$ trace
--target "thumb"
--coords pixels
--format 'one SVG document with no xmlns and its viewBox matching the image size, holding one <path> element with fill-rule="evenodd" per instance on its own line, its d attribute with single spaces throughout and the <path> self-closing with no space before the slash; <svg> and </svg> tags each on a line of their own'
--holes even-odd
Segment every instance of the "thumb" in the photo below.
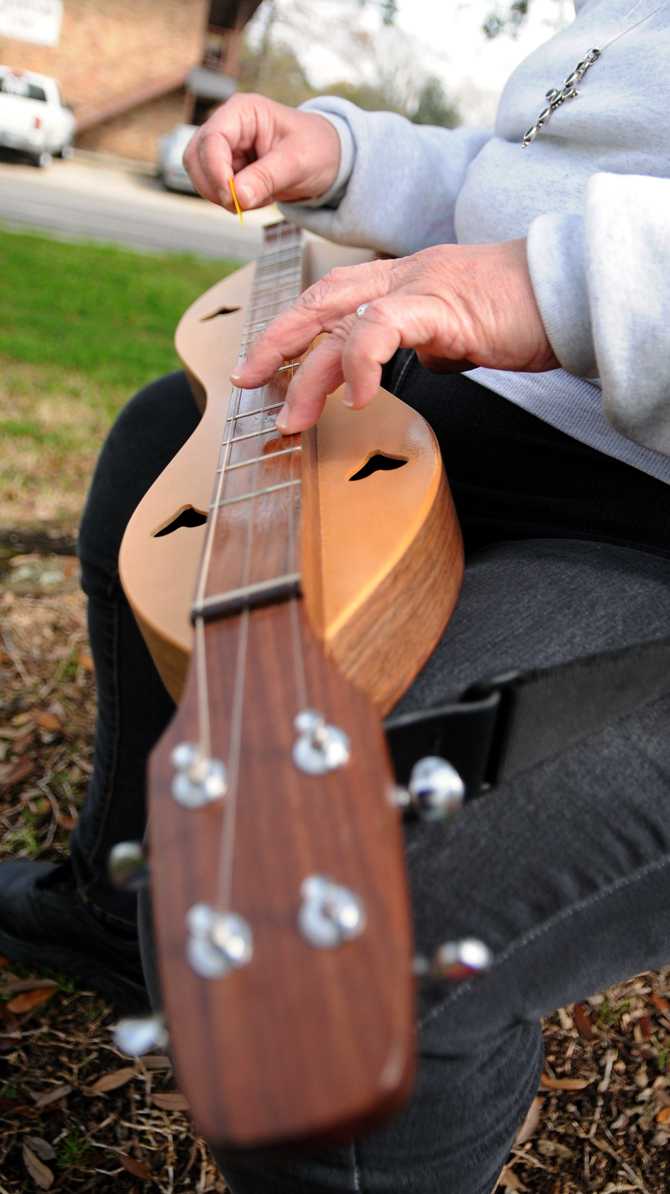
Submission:
<svg viewBox="0 0 670 1194">
<path fill-rule="evenodd" d="M 287 198 L 298 186 L 301 180 L 298 159 L 288 148 L 285 140 L 278 146 L 267 152 L 264 156 L 240 171 L 235 177 L 235 186 L 241 206 L 246 209 L 258 208 L 273 202 L 276 198 Z"/>
</svg>

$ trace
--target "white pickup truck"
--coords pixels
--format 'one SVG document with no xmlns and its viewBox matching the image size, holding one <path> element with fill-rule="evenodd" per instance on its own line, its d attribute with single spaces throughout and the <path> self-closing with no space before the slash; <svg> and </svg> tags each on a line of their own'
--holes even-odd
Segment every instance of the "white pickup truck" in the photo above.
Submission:
<svg viewBox="0 0 670 1194">
<path fill-rule="evenodd" d="M 42 167 L 47 166 L 54 155 L 65 157 L 71 155 L 75 123 L 71 110 L 63 105 L 57 83 L 53 78 L 27 71 L 17 71 L 0 64 L 0 147 L 12 149 L 28 155 L 33 164 Z"/>
</svg>

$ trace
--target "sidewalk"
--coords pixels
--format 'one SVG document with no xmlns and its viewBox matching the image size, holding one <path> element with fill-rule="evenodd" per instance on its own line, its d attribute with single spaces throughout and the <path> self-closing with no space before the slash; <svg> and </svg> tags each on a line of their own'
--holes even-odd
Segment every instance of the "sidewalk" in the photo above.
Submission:
<svg viewBox="0 0 670 1194">
<path fill-rule="evenodd" d="M 276 208 L 246 213 L 242 227 L 237 217 L 197 197 L 167 192 L 155 176 L 150 165 L 79 151 L 71 162 L 56 161 L 43 171 L 5 157 L 0 160 L 0 222 L 11 227 L 35 227 L 69 239 L 87 239 L 110 241 L 141 249 L 192 252 L 206 257 L 246 259 L 256 256 L 260 248 L 262 226 L 280 216 Z"/>
</svg>

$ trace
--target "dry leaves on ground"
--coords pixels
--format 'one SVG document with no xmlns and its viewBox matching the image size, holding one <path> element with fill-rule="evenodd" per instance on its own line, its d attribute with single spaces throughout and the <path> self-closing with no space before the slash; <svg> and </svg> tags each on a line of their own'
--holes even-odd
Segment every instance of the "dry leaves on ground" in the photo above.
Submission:
<svg viewBox="0 0 670 1194">
<path fill-rule="evenodd" d="M 18 974 L 0 957 L 0 1194 L 27 1194 L 44 1188 L 75 1194 L 140 1194 L 144 1190 L 170 1194 L 223 1194 L 225 1186 L 204 1145 L 191 1131 L 183 1096 L 176 1089 L 169 1058 L 155 1054 L 132 1066 L 113 1046 L 110 1029 L 116 1016 L 101 1001 L 63 981 Z M 541 1091 L 497 1186 L 514 1194 L 665 1194 L 670 1187 L 670 971 L 642 976 L 554 1015 L 545 1024 L 546 1066 Z M 94 700 L 92 667 L 85 634 L 83 602 L 67 576 L 57 594 L 36 586 L 31 593 L 0 592 L 0 830 L 4 855 L 52 858 L 64 849 L 90 774 Z"/>
</svg>

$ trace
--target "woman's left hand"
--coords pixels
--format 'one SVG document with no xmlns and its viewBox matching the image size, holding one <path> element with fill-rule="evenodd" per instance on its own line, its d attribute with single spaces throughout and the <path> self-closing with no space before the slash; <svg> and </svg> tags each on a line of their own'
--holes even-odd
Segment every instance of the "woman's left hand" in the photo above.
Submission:
<svg viewBox="0 0 670 1194">
<path fill-rule="evenodd" d="M 306 429 L 317 421 L 328 395 L 345 381 L 344 402 L 357 410 L 368 404 L 379 387 L 382 367 L 400 347 L 416 349 L 421 363 L 432 370 L 452 372 L 483 366 L 504 370 L 538 372 L 559 367 L 543 325 L 530 280 L 524 239 L 486 245 L 445 245 L 427 249 L 408 257 L 335 269 L 304 292 L 292 307 L 272 321 L 231 379 L 244 389 L 266 384 L 285 360 L 299 358 L 321 332 L 331 333 L 314 348 L 294 376 L 276 424 L 286 435 Z"/>
</svg>

